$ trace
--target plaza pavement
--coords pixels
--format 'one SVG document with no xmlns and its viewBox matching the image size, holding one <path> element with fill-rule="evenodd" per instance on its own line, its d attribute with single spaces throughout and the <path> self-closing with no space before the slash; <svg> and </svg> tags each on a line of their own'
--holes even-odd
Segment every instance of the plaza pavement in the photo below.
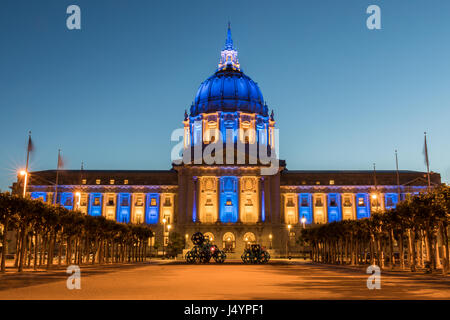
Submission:
<svg viewBox="0 0 450 320">
<path fill-rule="evenodd" d="M 429 275 L 418 273 L 381 271 L 381 290 L 368 290 L 366 283 L 368 276 L 363 268 L 314 264 L 298 260 L 273 260 L 267 265 L 244 265 L 239 261 L 228 261 L 222 265 L 213 263 L 205 265 L 188 265 L 180 261 L 168 261 L 155 260 L 146 263 L 96 266 L 83 266 L 81 270 L 81 290 L 69 290 L 66 286 L 67 275 L 64 268 L 48 272 L 40 271 L 27 271 L 21 274 L 11 271 L 0 275 L 0 299 L 161 299 L 252 299 L 434 299 L 450 299 L 450 277 L 437 274 Z"/>
</svg>

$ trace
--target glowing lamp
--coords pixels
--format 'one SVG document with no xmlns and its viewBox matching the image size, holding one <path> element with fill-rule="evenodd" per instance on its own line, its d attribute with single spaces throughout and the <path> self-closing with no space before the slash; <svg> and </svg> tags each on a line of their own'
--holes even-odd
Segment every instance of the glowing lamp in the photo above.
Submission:
<svg viewBox="0 0 450 320">
<path fill-rule="evenodd" d="M 376 193 L 375 195 L 374 193 L 372 196 L 372 199 L 376 199 L 377 197 Z"/>
<path fill-rule="evenodd" d="M 22 176 L 26 175 L 26 171 L 24 170 L 22 170 L 18 173 Z"/>
</svg>

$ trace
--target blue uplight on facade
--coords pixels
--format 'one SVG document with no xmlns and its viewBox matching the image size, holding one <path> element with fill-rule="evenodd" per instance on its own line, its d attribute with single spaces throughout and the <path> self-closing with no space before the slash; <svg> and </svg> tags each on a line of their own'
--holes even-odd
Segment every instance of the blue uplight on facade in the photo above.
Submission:
<svg viewBox="0 0 450 320">
<path fill-rule="evenodd" d="M 261 193 L 262 200 L 261 198 L 261 218 L 262 222 L 265 222 L 265 193 L 263 190 Z"/>
<path fill-rule="evenodd" d="M 147 194 L 147 199 L 146 204 L 147 202 L 146 209 L 146 223 L 149 224 L 156 224 L 158 223 L 159 211 L 159 201 L 160 203 L 159 194 L 157 193 L 149 193 L 151 194 Z"/>
<path fill-rule="evenodd" d="M 220 177 L 220 221 L 224 223 L 233 223 L 237 222 L 238 216 L 238 181 L 237 177 L 228 176 Z"/>
<path fill-rule="evenodd" d="M 59 193 L 59 203 L 64 207 L 69 210 L 72 210 L 73 208 L 73 193 L 67 192 L 61 192 L 63 193 Z"/>
<path fill-rule="evenodd" d="M 299 220 L 300 222 L 303 217 L 306 218 L 306 224 L 311 224 L 313 220 L 312 213 L 312 195 L 309 193 L 303 193 L 299 194 Z"/>
<path fill-rule="evenodd" d="M 398 202 L 398 194 L 396 193 L 388 193 L 386 194 L 385 195 L 385 208 L 387 209 L 391 209 L 395 208 Z"/>
<path fill-rule="evenodd" d="M 356 211 L 357 219 L 366 218 L 370 217 L 370 210 L 369 195 L 366 193 L 359 193 L 357 194 L 356 195 Z"/>
<path fill-rule="evenodd" d="M 88 211 L 89 215 L 94 216 L 101 216 L 102 214 L 102 194 L 100 193 L 91 193 L 89 196 L 89 206 Z"/>
<path fill-rule="evenodd" d="M 47 200 L 47 193 L 45 192 L 31 192 L 31 199 L 35 200 L 38 199 L 42 199 L 43 202 L 46 202 Z"/>
<path fill-rule="evenodd" d="M 340 194 L 336 193 L 331 193 L 329 194 L 328 195 L 328 222 L 340 221 L 342 220 L 341 209 L 341 205 Z"/>
<path fill-rule="evenodd" d="M 117 220 L 118 222 L 129 223 L 130 219 L 130 215 L 131 209 L 130 211 L 131 205 L 131 194 L 127 193 L 119 193 L 118 197 L 117 216 Z"/>
</svg>

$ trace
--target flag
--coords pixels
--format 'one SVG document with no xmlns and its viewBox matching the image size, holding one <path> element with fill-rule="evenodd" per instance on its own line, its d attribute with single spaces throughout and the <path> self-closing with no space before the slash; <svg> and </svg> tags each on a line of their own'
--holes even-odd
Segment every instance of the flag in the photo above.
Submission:
<svg viewBox="0 0 450 320">
<path fill-rule="evenodd" d="M 28 147 L 27 149 L 28 153 L 32 153 L 34 150 L 34 146 L 31 138 L 31 134 L 30 132 L 28 143 Z"/>
<path fill-rule="evenodd" d="M 423 153 L 424 155 L 424 162 L 427 167 L 428 169 L 429 167 L 429 163 L 428 152 L 427 145 L 426 134 L 425 132 L 424 141 Z"/>
<path fill-rule="evenodd" d="M 58 161 L 57 168 L 58 170 L 62 168 L 64 168 L 64 166 L 65 164 L 60 152 L 60 149 L 58 152 Z"/>
</svg>

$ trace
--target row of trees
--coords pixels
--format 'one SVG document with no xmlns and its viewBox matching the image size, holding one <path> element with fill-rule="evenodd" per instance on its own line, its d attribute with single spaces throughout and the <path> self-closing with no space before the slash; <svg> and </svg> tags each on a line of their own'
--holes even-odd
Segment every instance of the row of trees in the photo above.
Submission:
<svg viewBox="0 0 450 320">
<path fill-rule="evenodd" d="M 33 200 L 6 193 L 0 193 L 0 207 L 1 241 L 3 246 L 1 260 L 1 272 L 5 271 L 6 256 L 8 244 L 7 233 L 13 231 L 16 236 L 16 246 L 15 265 L 20 273 L 25 266 L 29 267 L 33 266 L 35 270 L 39 267 L 51 268 L 55 264 L 86 264 L 146 261 L 149 239 L 155 235 L 147 225 L 141 225 L 123 224 L 100 217 L 94 217 L 86 215 L 78 211 L 72 211 L 60 206 L 46 204 L 39 200 Z"/>
<path fill-rule="evenodd" d="M 388 267 L 392 268 L 397 265 L 402 269 L 409 267 L 412 271 L 416 271 L 417 267 L 425 267 L 431 272 L 441 267 L 445 275 L 449 268 L 449 260 L 448 235 L 450 211 L 450 186 L 441 186 L 431 191 L 414 196 L 398 203 L 396 208 L 380 212 L 373 212 L 371 217 L 358 220 L 348 220 L 321 225 L 303 230 L 299 240 L 311 247 L 312 260 L 316 262 L 339 264 L 375 264 L 382 268 Z"/>
</svg>

